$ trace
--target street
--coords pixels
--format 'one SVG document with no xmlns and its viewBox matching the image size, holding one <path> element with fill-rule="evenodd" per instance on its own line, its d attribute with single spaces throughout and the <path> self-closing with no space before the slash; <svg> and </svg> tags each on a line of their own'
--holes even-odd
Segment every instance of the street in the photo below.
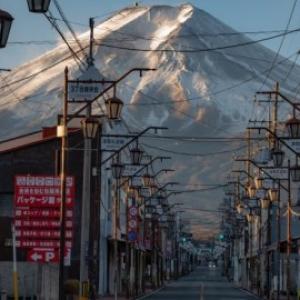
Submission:
<svg viewBox="0 0 300 300">
<path fill-rule="evenodd" d="M 171 283 L 157 293 L 141 299 L 152 300 L 165 300 L 169 299 L 172 300 L 200 300 L 243 300 L 258 299 L 257 297 L 253 296 L 248 293 L 236 288 L 233 284 L 228 282 L 225 278 L 220 276 L 220 269 L 214 269 L 212 270 L 207 267 L 199 267 L 189 275 L 183 277 L 178 280 Z"/>
</svg>

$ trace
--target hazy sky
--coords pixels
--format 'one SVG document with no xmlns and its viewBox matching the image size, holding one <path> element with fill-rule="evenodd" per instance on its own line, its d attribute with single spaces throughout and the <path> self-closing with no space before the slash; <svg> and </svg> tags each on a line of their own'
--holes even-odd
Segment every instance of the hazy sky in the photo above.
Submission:
<svg viewBox="0 0 300 300">
<path fill-rule="evenodd" d="M 194 5 L 205 10 L 237 30 L 243 31 L 280 30 L 286 27 L 294 0 L 202 0 L 188 1 Z M 15 19 L 10 37 L 10 42 L 31 41 L 55 41 L 59 40 L 57 33 L 53 30 L 48 22 L 42 15 L 29 14 L 27 7 L 26 0 L 0 0 L 0 9 L 3 9 L 11 13 Z M 88 24 L 88 18 L 92 16 L 98 16 L 96 23 L 105 18 L 114 11 L 129 5 L 133 5 L 135 1 L 121 0 L 59 0 L 69 21 L 84 24 Z M 16 44 L 11 44 L 6 47 L 8 48 L 0 50 L 0 67 L 12 68 L 52 48 L 54 45 L 46 45 L 41 46 L 28 44 L 24 45 Z M 280 53 L 286 56 L 300 48 L 300 43 L 299 34 L 294 34 L 286 39 Z M 165 4 L 172 5 L 178 5 L 187 2 L 176 0 L 145 0 L 140 2 L 145 5 Z M 295 28 L 300 27 L 300 2 L 295 10 L 290 28 Z M 280 38 L 267 43 L 266 45 L 277 51 L 281 40 Z M 88 27 L 73 24 L 74 29 L 78 32 L 86 31 Z M 251 38 L 256 39 L 263 37 L 263 35 L 251 35 Z"/>
</svg>

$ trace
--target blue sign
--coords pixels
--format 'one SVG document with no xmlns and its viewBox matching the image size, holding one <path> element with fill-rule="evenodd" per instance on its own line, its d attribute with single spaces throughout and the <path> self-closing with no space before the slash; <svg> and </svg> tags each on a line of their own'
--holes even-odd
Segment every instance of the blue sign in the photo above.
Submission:
<svg viewBox="0 0 300 300">
<path fill-rule="evenodd" d="M 129 232 L 128 233 L 128 240 L 131 241 L 136 241 L 137 239 L 137 232 L 133 231 Z"/>
</svg>

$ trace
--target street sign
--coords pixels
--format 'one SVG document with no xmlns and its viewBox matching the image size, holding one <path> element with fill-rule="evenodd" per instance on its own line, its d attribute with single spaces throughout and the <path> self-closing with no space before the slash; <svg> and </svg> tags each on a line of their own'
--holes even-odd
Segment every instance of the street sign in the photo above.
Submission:
<svg viewBox="0 0 300 300">
<path fill-rule="evenodd" d="M 131 185 L 134 187 L 142 187 L 143 185 L 143 181 L 142 177 L 139 177 L 136 176 L 132 177 L 131 181 Z"/>
<path fill-rule="evenodd" d="M 59 176 L 47 176 L 37 175 L 33 176 L 27 175 L 17 175 L 15 178 L 15 216 L 14 221 L 16 237 L 16 246 L 22 248 L 28 249 L 27 258 L 28 261 L 34 261 L 39 263 L 52 262 L 54 263 L 59 261 L 60 233 L 61 224 L 60 220 L 61 214 L 60 210 L 61 202 L 61 180 Z M 65 246 L 69 254 L 71 250 L 73 235 L 73 210 L 75 195 L 75 178 L 67 175 L 66 182 L 66 204 L 65 239 Z M 68 262 L 70 265 L 70 257 Z"/>
<path fill-rule="evenodd" d="M 138 211 L 136 207 L 134 206 L 132 206 L 131 208 L 130 206 L 129 213 L 131 216 L 137 216 Z"/>
<path fill-rule="evenodd" d="M 27 253 L 27 261 L 31 262 L 44 263 L 59 263 L 59 251 L 53 248 L 31 248 Z M 70 266 L 71 249 L 70 248 L 66 248 L 64 259 L 64 265 L 66 266 Z"/>
<path fill-rule="evenodd" d="M 16 246 L 22 248 L 59 248 L 59 240 L 31 240 L 26 239 L 22 240 L 17 240 L 16 242 Z M 71 248 L 72 246 L 72 241 L 67 240 L 65 243 L 65 245 L 67 248 Z"/>
<path fill-rule="evenodd" d="M 60 221 L 58 220 L 28 220 L 16 219 L 15 222 L 14 221 L 16 227 L 20 227 L 27 228 L 25 227 L 34 228 L 58 228 L 60 227 Z M 68 229 L 73 227 L 73 221 L 71 220 L 67 220 L 65 223 L 65 227 Z"/>
<path fill-rule="evenodd" d="M 129 165 L 124 165 L 124 167 L 122 175 L 123 177 L 127 177 L 132 176 L 138 172 L 142 167 L 141 166 Z"/>
<path fill-rule="evenodd" d="M 35 208 L 48 207 L 60 207 L 61 199 L 60 185 L 61 181 L 59 176 L 28 176 L 18 175 L 15 179 L 15 207 L 31 207 Z M 66 184 L 66 207 L 72 207 L 73 205 L 74 193 L 75 189 L 73 177 L 67 177 Z"/>
<path fill-rule="evenodd" d="M 137 232 L 135 231 L 132 231 L 128 232 L 128 240 L 131 242 L 133 242 L 137 240 Z"/>
<path fill-rule="evenodd" d="M 288 169 L 286 168 L 271 168 L 266 169 L 262 168 L 263 172 L 264 172 L 268 175 L 270 175 L 273 179 L 277 179 L 286 180 L 288 179 Z"/>
<path fill-rule="evenodd" d="M 43 218 L 42 219 L 46 218 L 55 219 L 59 219 L 60 217 L 60 210 L 58 209 L 32 209 L 28 210 L 20 209 L 16 209 L 15 212 L 15 218 L 37 219 Z M 71 209 L 67 209 L 69 210 L 66 210 L 66 218 L 72 218 L 73 216 L 73 212 Z"/>
<path fill-rule="evenodd" d="M 285 141 L 295 152 L 300 153 L 300 140 L 298 139 L 288 139 L 290 140 L 285 140 Z"/>
<path fill-rule="evenodd" d="M 89 66 L 87 70 L 76 80 L 69 80 L 67 84 L 68 88 L 68 102 L 81 102 L 83 101 L 88 102 L 93 100 L 99 95 L 102 90 L 103 85 L 99 82 L 103 79 L 99 71 L 93 66 Z"/>
<path fill-rule="evenodd" d="M 134 205 L 133 205 L 128 208 L 127 221 L 127 228 L 128 236 L 127 234 L 128 241 L 133 242 L 134 242 L 137 240 L 138 234 L 138 208 Z"/>
<path fill-rule="evenodd" d="M 59 239 L 60 237 L 60 231 L 58 230 L 48 229 L 50 230 L 32 229 L 23 229 L 23 228 L 19 230 L 16 230 L 16 237 L 21 239 L 25 238 L 34 239 L 45 239 L 43 238 L 52 239 Z M 73 231 L 71 230 L 66 230 L 65 233 L 65 238 L 68 239 L 72 239 L 73 235 Z"/>
<path fill-rule="evenodd" d="M 127 143 L 129 139 L 125 137 L 113 137 L 103 136 L 101 139 L 101 147 L 102 151 L 117 151 Z"/>
</svg>

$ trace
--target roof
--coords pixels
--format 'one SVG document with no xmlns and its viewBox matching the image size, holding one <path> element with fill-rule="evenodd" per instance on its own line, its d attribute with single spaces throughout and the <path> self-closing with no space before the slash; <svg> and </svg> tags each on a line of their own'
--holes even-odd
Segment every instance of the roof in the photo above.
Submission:
<svg viewBox="0 0 300 300">
<path fill-rule="evenodd" d="M 24 148 L 30 146 L 37 144 L 43 143 L 48 141 L 53 140 L 58 138 L 56 134 L 56 127 L 46 127 L 41 130 L 30 133 L 13 138 L 6 140 L 0 142 L 0 154 L 4 154 L 5 153 L 10 152 Z M 75 128 L 69 128 L 68 131 L 70 133 L 74 133 L 79 131 L 81 129 Z"/>
</svg>

